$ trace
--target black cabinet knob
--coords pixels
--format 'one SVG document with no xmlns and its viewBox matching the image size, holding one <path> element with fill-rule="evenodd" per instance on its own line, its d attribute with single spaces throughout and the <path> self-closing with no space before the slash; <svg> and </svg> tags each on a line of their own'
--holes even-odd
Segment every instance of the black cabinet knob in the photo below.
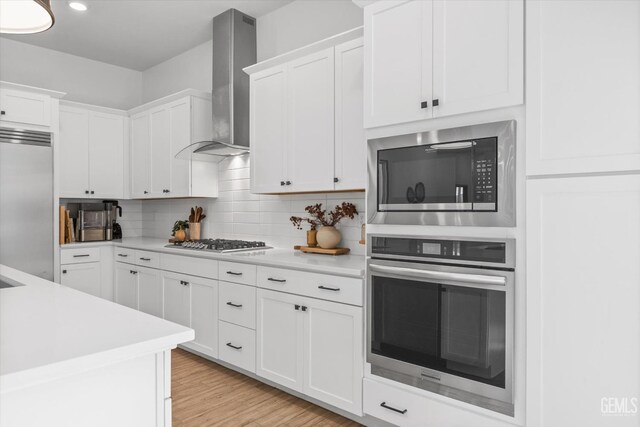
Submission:
<svg viewBox="0 0 640 427">
<path fill-rule="evenodd" d="M 6 113 L 4 110 L 2 111 L 0 111 L 0 115 L 5 115 Z"/>
<path fill-rule="evenodd" d="M 423 101 L 422 103 L 421 101 L 421 108 L 424 109 L 428 108 L 428 103 L 427 101 Z"/>
<path fill-rule="evenodd" d="M 67 273 L 67 270 L 62 270 L 62 273 L 65 274 Z"/>
<path fill-rule="evenodd" d="M 94 194 L 94 193 L 93 189 L 91 192 L 90 190 L 90 194 Z"/>
<path fill-rule="evenodd" d="M 295 306 L 294 304 L 294 309 L 297 310 L 299 310 L 301 306 L 297 304 Z"/>
<path fill-rule="evenodd" d="M 439 101 L 438 99 L 434 99 L 433 101 L 432 99 L 432 103 L 433 107 L 435 107 L 439 105 Z"/>
<path fill-rule="evenodd" d="M 338 183 L 339 182 L 339 178 L 335 177 L 334 177 L 333 181 L 334 183 Z"/>
<path fill-rule="evenodd" d="M 283 186 L 285 185 L 285 182 L 284 181 L 280 181 L 280 185 Z"/>
<path fill-rule="evenodd" d="M 89 194 L 89 190 L 85 190 L 85 194 Z"/>
<path fill-rule="evenodd" d="M 146 190 L 142 193 L 147 194 L 148 194 L 148 191 Z"/>
<path fill-rule="evenodd" d="M 292 184 L 291 181 L 286 181 L 286 184 L 287 186 Z"/>
</svg>

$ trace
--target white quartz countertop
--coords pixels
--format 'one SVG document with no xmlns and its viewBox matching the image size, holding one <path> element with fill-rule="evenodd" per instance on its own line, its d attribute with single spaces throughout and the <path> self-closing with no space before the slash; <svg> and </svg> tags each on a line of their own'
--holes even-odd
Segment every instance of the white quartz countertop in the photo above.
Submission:
<svg viewBox="0 0 640 427">
<path fill-rule="evenodd" d="M 307 254 L 291 249 L 275 248 L 257 251 L 238 252 L 225 254 L 203 251 L 183 249 L 179 247 L 165 247 L 168 243 L 167 239 L 149 238 L 126 238 L 121 240 L 115 240 L 108 242 L 95 242 L 66 244 L 60 248 L 77 248 L 108 245 L 158 252 L 168 253 L 192 257 L 213 259 L 277 267 L 289 268 L 306 271 L 363 278 L 365 268 L 365 257 L 360 255 L 342 255 L 336 256 L 316 254 Z"/>
<path fill-rule="evenodd" d="M 121 361 L 170 349 L 177 345 L 194 339 L 194 331 L 189 328 L 107 301 L 5 266 L 0 265 L 0 275 L 3 281 L 16 282 L 24 286 L 0 289 L 0 394 L 64 377 Z"/>
</svg>

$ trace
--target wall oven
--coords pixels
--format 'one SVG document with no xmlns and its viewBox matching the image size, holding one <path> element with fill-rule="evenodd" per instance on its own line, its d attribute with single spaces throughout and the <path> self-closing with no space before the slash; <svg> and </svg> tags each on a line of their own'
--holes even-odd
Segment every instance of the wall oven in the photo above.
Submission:
<svg viewBox="0 0 640 427">
<path fill-rule="evenodd" d="M 369 258 L 367 262 L 367 360 L 372 366 L 372 374 L 384 377 L 509 415 L 513 416 L 514 280 L 515 251 L 513 239 L 423 238 L 382 235 L 371 235 L 369 239 Z"/>
<path fill-rule="evenodd" d="M 369 186 L 367 201 L 368 222 L 376 224 L 391 224 L 493 226 L 510 227 L 515 226 L 515 120 L 389 137 L 369 140 L 368 166 Z"/>
</svg>

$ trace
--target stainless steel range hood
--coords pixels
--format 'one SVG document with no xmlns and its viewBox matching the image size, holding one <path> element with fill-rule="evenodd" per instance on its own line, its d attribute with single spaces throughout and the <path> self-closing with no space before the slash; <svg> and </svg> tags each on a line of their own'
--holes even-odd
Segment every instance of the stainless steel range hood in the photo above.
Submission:
<svg viewBox="0 0 640 427">
<path fill-rule="evenodd" d="M 213 18 L 213 50 L 212 107 L 213 130 L 211 140 L 198 142 L 190 145 L 179 152 L 175 157 L 180 158 L 204 161 L 218 162 L 227 157 L 249 153 L 249 77 L 242 69 L 256 63 L 256 19 L 234 9 L 230 9 Z"/>
</svg>

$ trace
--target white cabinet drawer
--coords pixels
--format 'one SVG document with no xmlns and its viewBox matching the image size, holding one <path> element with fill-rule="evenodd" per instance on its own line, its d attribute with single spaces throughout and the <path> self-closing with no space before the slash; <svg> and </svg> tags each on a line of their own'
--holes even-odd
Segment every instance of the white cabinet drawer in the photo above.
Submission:
<svg viewBox="0 0 640 427">
<path fill-rule="evenodd" d="M 426 399 L 418 395 L 411 393 L 365 378 L 363 381 L 363 410 L 365 414 L 368 414 L 398 426 L 412 426 L 421 427 L 426 425 L 428 419 L 425 409 Z"/>
<path fill-rule="evenodd" d="M 233 263 L 234 262 L 219 261 L 219 272 L 218 279 L 223 281 L 251 285 L 255 286 L 256 282 L 256 266 L 251 264 Z"/>
<path fill-rule="evenodd" d="M 256 311 L 256 287 L 236 284 L 221 281 L 219 284 L 219 318 L 224 321 L 248 328 L 255 329 Z"/>
<path fill-rule="evenodd" d="M 213 279 L 216 280 L 218 276 L 218 261 L 210 259 L 196 258 L 186 256 L 172 255 L 162 253 L 164 254 L 160 254 L 160 268 L 163 270 L 170 271 Z"/>
<path fill-rule="evenodd" d="M 75 264 L 80 263 L 95 262 L 100 261 L 100 247 L 93 247 L 89 248 L 61 249 L 60 264 Z"/>
<path fill-rule="evenodd" d="M 160 253 L 139 250 L 135 250 L 135 264 L 138 265 L 153 268 L 159 268 L 160 264 Z"/>
<path fill-rule="evenodd" d="M 223 321 L 219 321 L 219 359 L 245 370 L 255 373 L 256 353 L 256 343 L 255 345 L 256 336 L 254 330 L 231 324 Z"/>
<path fill-rule="evenodd" d="M 361 279 L 291 270 L 286 269 L 260 266 L 258 269 L 258 276 L 257 283 L 259 287 L 292 293 L 311 297 L 360 306 L 363 306 L 363 280 Z"/>
<path fill-rule="evenodd" d="M 135 264 L 135 250 L 127 248 L 123 248 L 117 247 L 114 252 L 115 262 L 123 262 L 128 263 Z"/>
</svg>

